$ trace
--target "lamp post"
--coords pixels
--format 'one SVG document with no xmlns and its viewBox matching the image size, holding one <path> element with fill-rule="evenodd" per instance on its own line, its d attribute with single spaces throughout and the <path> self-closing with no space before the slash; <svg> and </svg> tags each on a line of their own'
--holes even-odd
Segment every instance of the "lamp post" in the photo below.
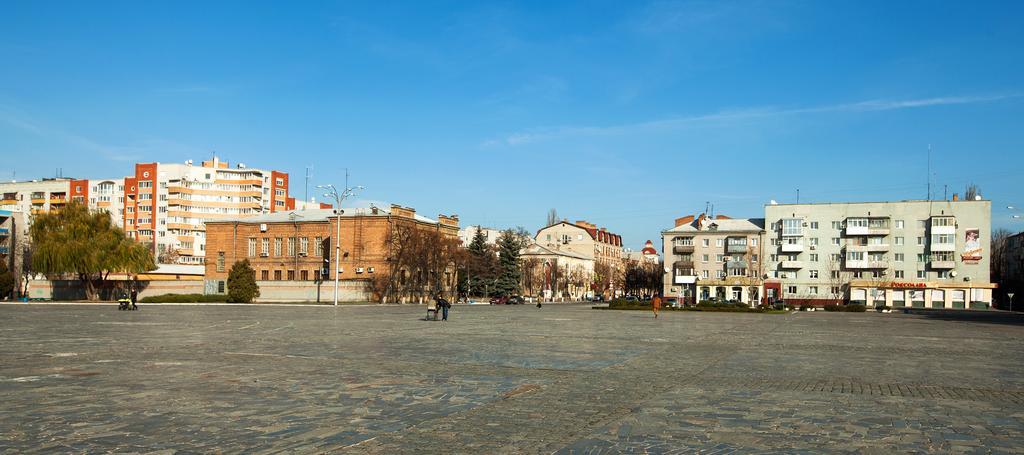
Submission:
<svg viewBox="0 0 1024 455">
<path fill-rule="evenodd" d="M 1007 292 L 1008 302 L 1008 311 L 1012 311 L 1012 307 L 1014 292 L 1010 291 L 1012 292 Z"/>
<path fill-rule="evenodd" d="M 318 185 L 317 188 L 327 190 L 323 197 L 328 198 L 334 198 L 336 207 L 334 212 L 336 216 L 337 231 L 337 235 L 335 239 L 335 268 L 334 273 L 335 277 L 334 290 L 334 305 L 338 306 L 340 271 L 340 226 L 342 211 L 341 206 L 342 202 L 348 197 L 354 195 L 356 190 L 362 190 L 363 186 L 349 187 L 344 189 L 340 194 L 333 185 Z"/>
</svg>

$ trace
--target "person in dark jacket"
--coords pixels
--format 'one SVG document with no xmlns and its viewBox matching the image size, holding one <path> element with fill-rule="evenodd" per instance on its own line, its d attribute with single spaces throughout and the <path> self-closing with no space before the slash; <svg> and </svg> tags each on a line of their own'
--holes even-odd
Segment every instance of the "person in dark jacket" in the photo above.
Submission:
<svg viewBox="0 0 1024 455">
<path fill-rule="evenodd" d="M 451 307 L 451 303 L 445 299 L 439 297 L 438 304 L 441 308 L 442 312 L 442 321 L 447 321 L 448 317 L 449 308 Z"/>
<path fill-rule="evenodd" d="M 136 286 L 132 285 L 130 294 L 131 308 L 133 310 L 138 310 L 137 303 L 138 294 Z"/>
</svg>

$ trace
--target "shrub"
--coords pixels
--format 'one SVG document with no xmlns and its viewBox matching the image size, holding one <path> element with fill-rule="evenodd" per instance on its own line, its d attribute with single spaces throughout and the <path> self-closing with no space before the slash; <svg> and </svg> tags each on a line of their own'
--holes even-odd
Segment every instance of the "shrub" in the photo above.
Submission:
<svg viewBox="0 0 1024 455">
<path fill-rule="evenodd" d="M 839 306 L 840 305 L 832 304 L 828 304 L 824 306 L 824 310 L 827 312 L 835 312 L 842 311 Z"/>
<path fill-rule="evenodd" d="M 227 301 L 228 296 L 215 294 L 211 295 L 195 294 L 161 294 L 163 295 L 149 296 L 140 299 L 140 303 L 222 303 Z"/>
<path fill-rule="evenodd" d="M 848 305 L 844 305 L 842 311 L 851 312 L 866 312 L 866 305 L 862 304 L 850 304 Z"/>
<path fill-rule="evenodd" d="M 255 271 L 252 269 L 248 260 L 246 259 L 236 262 L 231 268 L 227 282 L 228 292 L 228 302 L 239 303 L 250 303 L 256 297 L 260 296 L 259 288 L 255 280 Z"/>
<path fill-rule="evenodd" d="M 885 305 L 881 305 L 876 307 L 876 310 L 880 312 L 886 310 L 890 310 L 891 308 Z"/>
</svg>

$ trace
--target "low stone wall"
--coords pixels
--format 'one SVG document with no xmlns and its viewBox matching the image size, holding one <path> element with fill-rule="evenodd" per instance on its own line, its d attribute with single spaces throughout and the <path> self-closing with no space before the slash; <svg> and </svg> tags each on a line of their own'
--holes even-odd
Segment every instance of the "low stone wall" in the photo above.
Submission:
<svg viewBox="0 0 1024 455">
<path fill-rule="evenodd" d="M 29 284 L 29 299 L 66 300 L 86 300 L 85 292 L 80 282 L 76 280 L 31 280 Z M 139 298 L 164 294 L 202 294 L 204 289 L 203 281 L 197 280 L 168 280 L 164 281 L 139 281 Z M 118 294 L 125 291 L 128 282 L 122 281 L 112 281 L 99 291 L 100 300 L 115 300 Z"/>
<path fill-rule="evenodd" d="M 255 302 L 297 302 L 301 301 L 312 302 L 317 301 L 317 283 L 309 281 L 257 281 L 260 291 L 260 297 L 256 298 Z M 344 280 L 339 283 L 339 301 L 349 302 L 358 301 L 369 301 L 372 295 L 367 281 Z M 321 302 L 331 302 L 334 298 L 334 282 L 323 282 L 319 287 L 319 298 Z"/>
</svg>

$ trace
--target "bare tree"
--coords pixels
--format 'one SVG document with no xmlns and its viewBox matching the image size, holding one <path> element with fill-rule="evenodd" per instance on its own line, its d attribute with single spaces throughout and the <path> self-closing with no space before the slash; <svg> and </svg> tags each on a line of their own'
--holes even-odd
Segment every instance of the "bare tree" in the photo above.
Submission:
<svg viewBox="0 0 1024 455">
<path fill-rule="evenodd" d="M 848 290 L 851 277 L 851 273 L 847 271 L 843 270 L 841 260 L 831 256 L 828 263 L 827 272 L 829 273 L 828 280 L 829 290 L 828 288 L 829 303 L 838 305 L 842 302 Z"/>
<path fill-rule="evenodd" d="M 975 183 L 971 183 L 966 186 L 964 198 L 966 200 L 973 200 L 980 195 L 980 188 Z"/>
<path fill-rule="evenodd" d="M 551 208 L 548 212 L 547 217 L 547 224 L 544 226 L 549 226 L 553 225 L 559 221 L 557 210 L 555 208 Z"/>
</svg>

